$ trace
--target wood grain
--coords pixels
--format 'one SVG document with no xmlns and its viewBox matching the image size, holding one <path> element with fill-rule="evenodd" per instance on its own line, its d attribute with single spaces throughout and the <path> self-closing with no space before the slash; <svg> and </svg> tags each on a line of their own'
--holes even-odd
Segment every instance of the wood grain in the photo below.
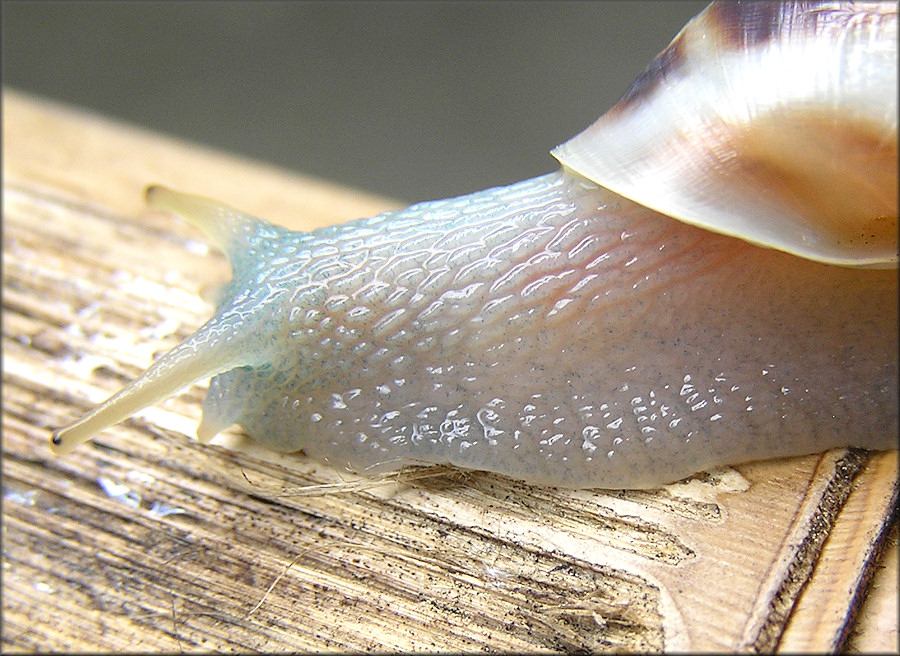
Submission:
<svg viewBox="0 0 900 656">
<path fill-rule="evenodd" d="M 204 388 L 194 387 L 108 431 L 63 459 L 51 457 L 49 432 L 105 398 L 201 324 L 212 313 L 201 292 L 228 276 L 226 261 L 181 220 L 141 209 L 141 189 L 152 181 L 215 198 L 296 229 L 308 229 L 398 207 L 397 203 L 360 194 L 6 91 L 4 95 L 3 296 L 3 649 L 7 651 L 91 650 L 494 651 L 705 651 L 838 650 L 845 646 L 872 575 L 886 540 L 897 494 L 897 452 L 874 454 L 850 450 L 723 469 L 651 492 L 570 491 L 533 487 L 484 473 L 424 469 L 379 481 L 346 477 L 299 454 L 279 456 L 248 447 L 238 451 L 193 442 Z M 885 619 L 883 602 L 866 614 Z"/>
</svg>

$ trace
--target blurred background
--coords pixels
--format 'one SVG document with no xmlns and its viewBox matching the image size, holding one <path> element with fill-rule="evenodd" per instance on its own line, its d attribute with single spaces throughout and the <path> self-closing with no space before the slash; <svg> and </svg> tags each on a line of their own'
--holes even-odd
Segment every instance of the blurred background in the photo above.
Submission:
<svg viewBox="0 0 900 656">
<path fill-rule="evenodd" d="M 2 74 L 5 87 L 68 103 L 192 141 L 273 163 L 309 175 L 409 202 L 453 196 L 542 174 L 558 168 L 548 150 L 584 129 L 614 103 L 640 71 L 707 2 L 512 2 L 300 2 L 190 2 L 2 1 Z"/>
</svg>

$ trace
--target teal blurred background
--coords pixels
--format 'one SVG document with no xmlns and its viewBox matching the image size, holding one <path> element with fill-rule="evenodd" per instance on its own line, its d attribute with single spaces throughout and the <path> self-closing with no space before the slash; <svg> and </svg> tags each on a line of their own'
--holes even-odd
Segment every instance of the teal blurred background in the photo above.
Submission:
<svg viewBox="0 0 900 656">
<path fill-rule="evenodd" d="M 706 2 L 192 2 L 2 1 L 2 68 L 3 86 L 74 104 L 169 134 L 283 166 L 299 172 L 410 202 L 452 196 L 552 171 L 557 166 L 547 151 L 584 128 L 617 100 L 638 73 Z"/>
</svg>

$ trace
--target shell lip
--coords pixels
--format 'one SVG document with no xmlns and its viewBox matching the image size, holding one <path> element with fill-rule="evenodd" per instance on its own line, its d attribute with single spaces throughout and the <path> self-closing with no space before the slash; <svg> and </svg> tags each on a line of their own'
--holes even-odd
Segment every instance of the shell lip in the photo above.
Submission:
<svg viewBox="0 0 900 656">
<path fill-rule="evenodd" d="M 756 246 L 777 250 L 802 258 L 826 264 L 855 268 L 885 269 L 898 267 L 898 254 L 895 240 L 893 247 L 870 252 L 867 256 L 859 255 L 859 249 L 852 250 L 835 246 L 825 250 L 822 241 L 812 236 L 803 236 L 795 232 L 792 239 L 763 232 L 753 233 L 746 230 L 745 216 L 740 213 L 729 213 L 725 207 L 703 206 L 701 213 L 689 203 L 684 206 L 675 206 L 666 202 L 655 202 L 640 191 L 624 188 L 614 182 L 606 184 L 597 180 L 596 174 L 586 174 L 566 163 L 562 163 L 563 169 L 569 174 L 586 180 L 630 201 L 670 218 L 712 232 L 739 239 Z M 897 217 L 883 217 L 893 228 L 894 233 L 897 228 Z"/>
<path fill-rule="evenodd" d="M 898 255 L 896 241 L 892 249 L 874 251 L 868 256 L 859 255 L 859 250 L 842 249 L 838 246 L 825 250 L 821 241 L 809 236 L 796 236 L 793 240 L 761 232 L 757 233 L 747 233 L 744 216 L 740 214 L 729 216 L 726 209 L 706 205 L 699 215 L 695 206 L 676 207 L 665 202 L 656 203 L 638 191 L 631 191 L 614 183 L 604 184 L 596 179 L 597 175 L 581 173 L 576 167 L 563 163 L 562 167 L 568 174 L 583 178 L 619 196 L 667 217 L 712 232 L 739 239 L 756 246 L 777 250 L 802 258 L 826 264 L 855 268 L 885 269 L 898 267 Z M 897 217 L 884 217 L 894 228 L 896 233 Z M 722 220 L 722 216 L 728 216 L 728 220 Z"/>
</svg>

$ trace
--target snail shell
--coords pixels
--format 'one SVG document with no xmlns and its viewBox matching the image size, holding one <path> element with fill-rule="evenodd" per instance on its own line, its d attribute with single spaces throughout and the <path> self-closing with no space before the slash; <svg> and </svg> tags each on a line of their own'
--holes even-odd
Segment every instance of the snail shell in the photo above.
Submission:
<svg viewBox="0 0 900 656">
<path fill-rule="evenodd" d="M 150 206 L 178 212 L 203 230 L 230 258 L 234 274 L 214 317 L 127 387 L 52 438 L 61 454 L 129 415 L 212 375 L 198 437 L 204 442 L 236 422 L 258 441 L 278 451 L 297 451 L 357 471 L 383 471 L 411 464 L 442 463 L 494 471 L 535 483 L 573 487 L 652 487 L 722 464 L 816 452 L 840 445 L 891 449 L 898 429 L 897 276 L 897 264 L 896 5 L 779 5 L 746 3 L 710 6 L 650 65 L 616 106 L 578 137 L 554 150 L 563 170 L 510 186 L 412 207 L 312 233 L 293 233 L 205 199 L 153 186 L 147 191 Z"/>
<path fill-rule="evenodd" d="M 564 166 L 634 201 L 691 224 L 819 261 L 858 266 L 897 265 L 897 6 L 891 3 L 802 3 L 752 2 L 713 4 L 690 22 L 663 53 L 641 74 L 621 100 L 589 128 L 552 152 Z"/>
</svg>

